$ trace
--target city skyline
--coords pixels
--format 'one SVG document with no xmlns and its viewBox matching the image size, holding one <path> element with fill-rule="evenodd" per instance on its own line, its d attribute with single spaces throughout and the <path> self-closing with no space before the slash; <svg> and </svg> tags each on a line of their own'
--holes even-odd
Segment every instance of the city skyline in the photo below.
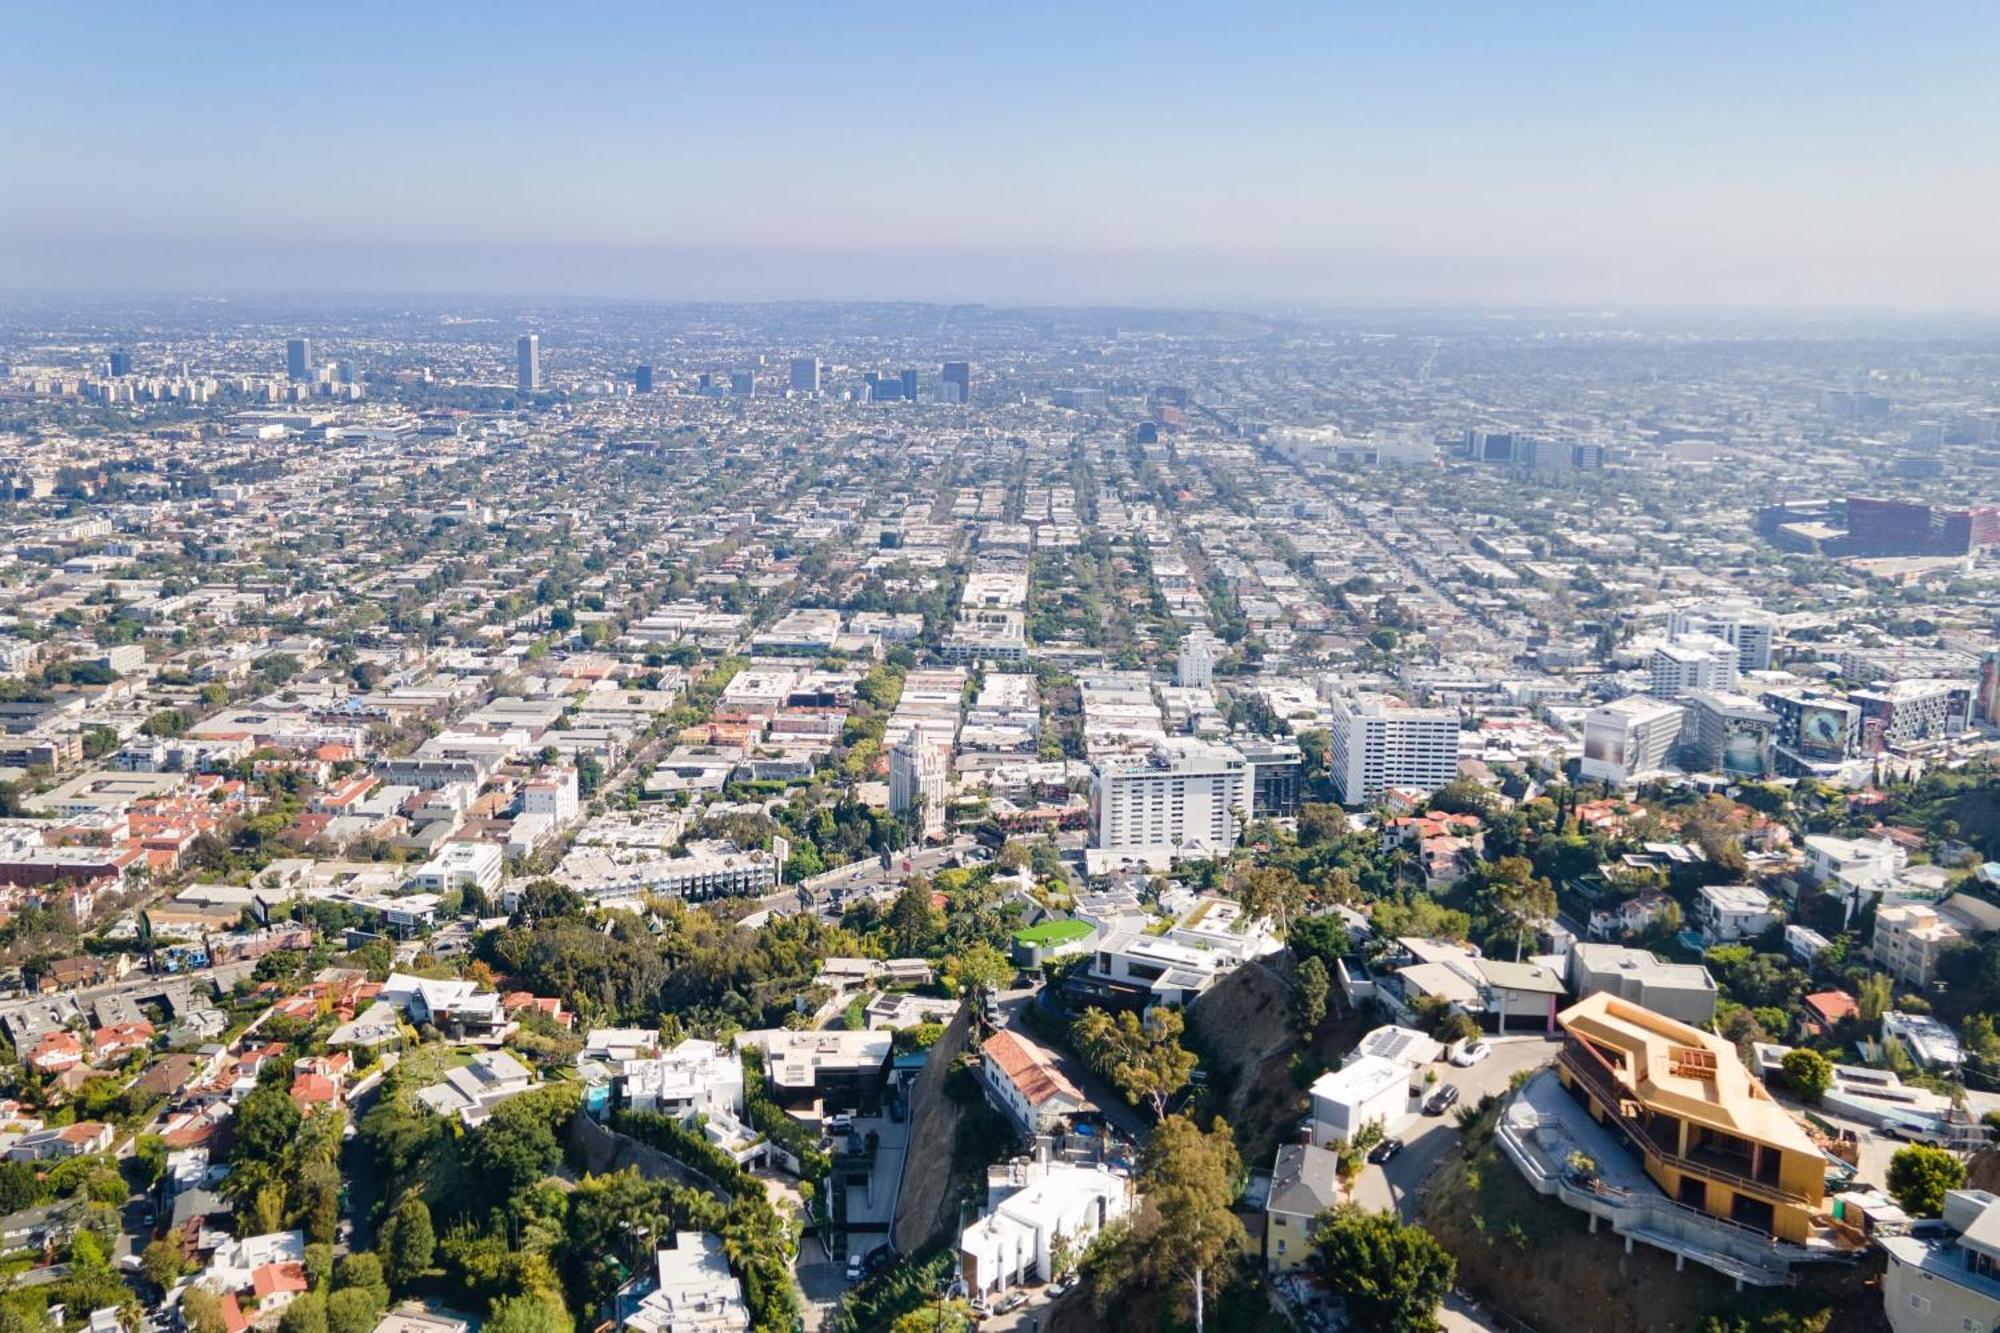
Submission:
<svg viewBox="0 0 2000 1333">
<path fill-rule="evenodd" d="M 0 106 L 29 131 L 0 146 L 0 173 L 35 185 L 0 206 L 0 290 L 467 293 L 692 300 L 877 299 L 1004 302 L 1634 304 L 2000 310 L 1999 243 L 1982 224 L 1993 191 L 1964 166 L 1994 156 L 1996 126 L 1977 106 L 1980 60 L 2000 24 L 1987 9 L 1558 7 L 1520 15 L 1444 5 L 1419 12 L 1249 7 L 1221 23 L 1199 9 L 1016 13 L 1006 25 L 907 8 L 794 14 L 745 34 L 736 18 L 629 11 L 591 27 L 511 8 L 481 28 L 444 14 L 361 6 L 349 30 L 328 35 L 307 15 L 212 9 L 198 28 L 166 10 L 129 13 L 116 43 L 79 42 L 59 10 L 18 15 L 0 64 Z"/>
</svg>

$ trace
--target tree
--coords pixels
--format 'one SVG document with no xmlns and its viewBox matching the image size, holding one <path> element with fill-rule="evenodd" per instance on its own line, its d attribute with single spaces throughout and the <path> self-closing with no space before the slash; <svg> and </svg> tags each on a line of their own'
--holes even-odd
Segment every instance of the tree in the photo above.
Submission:
<svg viewBox="0 0 2000 1333">
<path fill-rule="evenodd" d="M 940 1301 L 932 1300 L 904 1313 L 891 1326 L 891 1333 L 964 1333 L 975 1326 L 971 1306 L 962 1299 L 953 1298 Z"/>
<path fill-rule="evenodd" d="M 371 1333 L 386 1307 L 386 1302 L 378 1298 L 375 1290 L 363 1287 L 350 1287 L 336 1290 L 326 1300 L 327 1333 Z"/>
<path fill-rule="evenodd" d="M 1295 873 L 1288 869 L 1258 866 L 1241 873 L 1236 880 L 1236 895 L 1247 916 L 1275 921 L 1282 933 L 1288 926 L 1291 916 L 1303 906 L 1306 898 L 1306 888 Z"/>
<path fill-rule="evenodd" d="M 235 1141 L 231 1162 L 276 1164 L 296 1137 L 301 1123 L 301 1113 L 285 1088 L 274 1084 L 265 1084 L 256 1088 L 245 1097 L 235 1115 Z"/>
<path fill-rule="evenodd" d="M 948 966 L 949 973 L 956 977 L 963 991 L 968 994 L 981 995 L 999 990 L 1013 977 L 1014 969 L 1010 961 L 992 945 L 982 941 L 973 943 L 951 960 Z"/>
<path fill-rule="evenodd" d="M 336 1270 L 333 1285 L 336 1293 L 347 1290 L 361 1290 L 371 1294 L 378 1308 L 386 1308 L 389 1298 L 389 1290 L 380 1259 L 372 1253 L 358 1250 L 340 1260 Z"/>
<path fill-rule="evenodd" d="M 1885 973 L 1871 972 L 1860 979 L 1856 987 L 1857 1001 L 1861 1019 L 1870 1024 L 1877 1022 L 1888 1009 L 1892 999 L 1892 982 Z"/>
<path fill-rule="evenodd" d="M 186 1273 L 187 1267 L 182 1248 L 177 1238 L 171 1239 L 162 1238 L 153 1241 L 146 1246 L 141 1259 L 142 1270 L 147 1278 L 162 1289 L 169 1288 Z"/>
<path fill-rule="evenodd" d="M 484 1328 L 491 1333 L 572 1333 L 572 1320 L 559 1295 L 545 1286 L 521 1294 L 502 1297 L 494 1301 Z"/>
<path fill-rule="evenodd" d="M 1888 1190 L 1905 1212 L 1913 1216 L 1936 1216 L 1941 1213 L 1945 1192 L 1963 1187 L 1966 1179 L 1966 1168 L 1959 1159 L 1946 1150 L 1919 1144 L 1912 1144 L 1899 1149 L 1891 1159 L 1887 1180 Z"/>
<path fill-rule="evenodd" d="M 326 1294 L 316 1290 L 299 1294 L 285 1309 L 279 1321 L 279 1333 L 328 1333 L 328 1303 Z"/>
<path fill-rule="evenodd" d="M 927 880 L 919 876 L 913 878 L 901 891 L 894 902 L 885 924 L 890 936 L 890 946 L 899 957 L 923 957 L 934 947 L 943 927 L 943 914 L 933 908 L 930 901 L 931 887 Z"/>
<path fill-rule="evenodd" d="M 182 1323 L 189 1333 L 225 1333 L 226 1327 L 219 1295 L 206 1286 L 198 1283 L 189 1287 L 182 1297 L 180 1308 Z"/>
<path fill-rule="evenodd" d="M 1832 1082 L 1832 1063 L 1817 1051 L 1801 1047 L 1788 1052 L 1781 1061 L 1781 1069 L 1787 1084 L 1808 1102 L 1818 1102 Z"/>
<path fill-rule="evenodd" d="M 1322 1276 L 1343 1303 L 1356 1328 L 1384 1333 L 1428 1333 L 1438 1327 L 1435 1312 L 1454 1282 L 1456 1260 L 1421 1227 L 1404 1224 L 1391 1212 L 1370 1212 L 1352 1204 L 1332 1209 L 1314 1235 L 1315 1255 Z"/>
<path fill-rule="evenodd" d="M 1309 956 L 1299 963 L 1294 972 L 1293 1014 L 1302 1037 L 1309 1040 L 1326 1017 L 1330 983 L 1327 967 L 1318 956 Z"/>
<path fill-rule="evenodd" d="M 381 1242 L 387 1257 L 385 1266 L 387 1277 L 396 1290 L 405 1291 L 422 1279 L 431 1266 L 435 1249 L 435 1234 L 429 1208 L 421 1198 L 412 1197 L 401 1204 L 389 1218 Z"/>
<path fill-rule="evenodd" d="M 1157 1118 L 1165 1115 L 1166 1102 L 1188 1083 L 1198 1058 L 1179 1044 L 1185 1025 L 1180 1011 L 1157 1006 L 1142 1021 L 1131 1010 L 1121 1011 L 1115 1019 L 1103 1009 L 1090 1007 L 1072 1024 L 1071 1039 L 1082 1059 L 1098 1072 L 1111 1079 L 1122 1095 L 1134 1103 L 1147 1102 Z"/>
<path fill-rule="evenodd" d="M 1237 1195 L 1242 1163 L 1227 1125 L 1218 1117 L 1206 1134 L 1189 1118 L 1177 1114 L 1161 1121 L 1143 1154 L 1140 1174 L 1141 1186 L 1158 1213 L 1159 1226 L 1147 1240 L 1146 1251 L 1150 1263 L 1160 1275 L 1184 1281 L 1191 1292 L 1195 1330 L 1203 1333 L 1206 1276 L 1247 1242 L 1244 1228 L 1231 1207 Z"/>
</svg>

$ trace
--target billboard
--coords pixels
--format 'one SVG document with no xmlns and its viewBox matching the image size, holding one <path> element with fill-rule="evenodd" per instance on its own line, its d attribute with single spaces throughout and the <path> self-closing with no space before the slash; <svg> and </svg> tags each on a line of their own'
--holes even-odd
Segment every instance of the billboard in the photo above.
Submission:
<svg viewBox="0 0 2000 1333">
<path fill-rule="evenodd" d="M 1623 767 L 1627 759 L 1626 747 L 1627 729 L 1623 724 L 1606 724 L 1586 722 L 1583 757 L 1600 763 Z"/>
<path fill-rule="evenodd" d="M 1797 748 L 1801 755 L 1814 761 L 1836 761 L 1846 757 L 1849 716 L 1847 709 L 1820 705 L 1805 705 L 1800 709 Z"/>
</svg>

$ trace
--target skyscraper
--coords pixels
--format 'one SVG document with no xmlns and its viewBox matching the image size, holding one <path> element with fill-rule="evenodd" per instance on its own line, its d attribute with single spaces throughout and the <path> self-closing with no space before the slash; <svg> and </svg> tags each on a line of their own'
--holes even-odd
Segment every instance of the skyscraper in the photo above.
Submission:
<svg viewBox="0 0 2000 1333">
<path fill-rule="evenodd" d="M 970 362 L 954 361 L 942 363 L 941 379 L 947 400 L 962 403 L 970 401 Z"/>
<path fill-rule="evenodd" d="M 653 367 L 649 365 L 640 365 L 635 368 L 633 375 L 634 388 L 636 393 L 649 393 L 653 391 Z"/>
<path fill-rule="evenodd" d="M 128 349 L 119 348 L 111 350 L 109 358 L 109 368 L 111 376 L 119 377 L 131 374 L 133 367 L 132 356 Z"/>
<path fill-rule="evenodd" d="M 529 334 L 520 336 L 517 340 L 517 391 L 523 394 L 537 392 L 541 387 L 541 376 L 539 364 L 539 335 Z"/>
<path fill-rule="evenodd" d="M 730 375 L 730 391 L 732 396 L 745 397 L 754 396 L 754 373 L 750 371 L 732 371 Z"/>
<path fill-rule="evenodd" d="M 900 379 L 903 398 L 908 401 L 916 402 L 918 395 L 918 371 L 913 368 L 905 368 L 900 373 Z"/>
<path fill-rule="evenodd" d="M 816 395 L 821 391 L 821 365 L 818 357 L 796 357 L 791 360 L 789 382 L 791 390 Z"/>
<path fill-rule="evenodd" d="M 289 380 L 302 381 L 310 378 L 314 368 L 314 364 L 310 339 L 301 337 L 287 340 L 287 373 Z"/>
</svg>

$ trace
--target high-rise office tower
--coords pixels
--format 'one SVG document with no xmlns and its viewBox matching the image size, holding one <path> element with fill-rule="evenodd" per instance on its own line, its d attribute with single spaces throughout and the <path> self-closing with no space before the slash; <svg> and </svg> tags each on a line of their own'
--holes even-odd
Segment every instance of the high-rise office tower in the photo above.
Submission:
<svg viewBox="0 0 2000 1333">
<path fill-rule="evenodd" d="M 817 357 L 796 357 L 791 360 L 789 383 L 793 391 L 817 395 L 821 390 L 821 363 Z"/>
<path fill-rule="evenodd" d="M 634 388 L 636 393 L 649 393 L 653 391 L 654 385 L 653 367 L 649 365 L 640 365 L 635 368 L 633 375 Z"/>
<path fill-rule="evenodd" d="M 302 381 L 310 378 L 314 368 L 311 343 L 310 339 L 301 337 L 287 340 L 287 373 L 289 380 Z"/>
<path fill-rule="evenodd" d="M 745 397 L 754 397 L 754 373 L 750 371 L 736 371 L 730 373 L 730 391 L 732 396 Z"/>
<path fill-rule="evenodd" d="M 941 374 L 941 381 L 945 388 L 945 395 L 948 400 L 963 403 L 969 402 L 970 368 L 968 361 L 943 362 Z"/>
<path fill-rule="evenodd" d="M 900 379 L 902 391 L 902 396 L 905 400 L 915 402 L 918 396 L 918 371 L 913 368 L 905 368 L 900 373 Z"/>
<path fill-rule="evenodd" d="M 536 392 L 541 388 L 541 375 L 539 363 L 539 335 L 529 334 L 520 336 L 517 340 L 517 391 L 524 394 Z"/>
<path fill-rule="evenodd" d="M 131 374 L 133 369 L 132 356 L 128 349 L 119 348 L 111 351 L 109 357 L 109 368 L 111 376 L 119 377 Z"/>
</svg>

